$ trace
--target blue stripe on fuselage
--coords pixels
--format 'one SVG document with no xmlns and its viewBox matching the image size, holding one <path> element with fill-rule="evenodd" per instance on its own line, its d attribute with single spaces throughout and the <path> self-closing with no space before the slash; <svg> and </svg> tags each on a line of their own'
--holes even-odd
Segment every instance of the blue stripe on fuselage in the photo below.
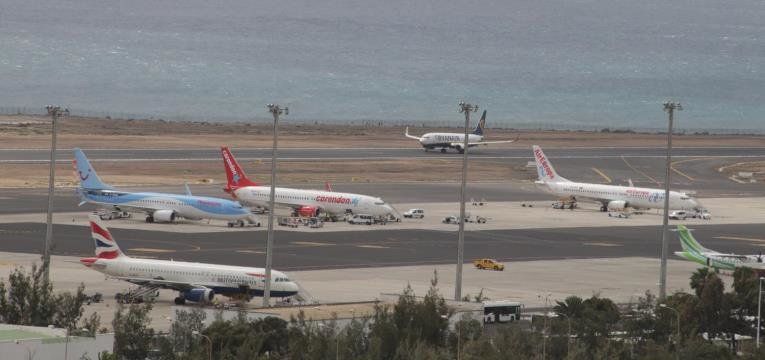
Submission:
<svg viewBox="0 0 765 360">
<path fill-rule="evenodd" d="M 120 205 L 151 208 L 161 208 L 168 207 L 171 205 L 155 204 L 141 204 L 140 201 L 149 199 L 162 201 L 163 199 L 177 201 L 201 211 L 208 213 L 220 215 L 245 215 L 249 212 L 237 203 L 229 200 L 207 197 L 145 192 L 137 193 L 114 191 L 109 191 L 91 190 L 83 189 L 82 192 L 85 198 L 89 201 L 114 205 Z"/>
<path fill-rule="evenodd" d="M 242 289 L 237 287 L 211 287 L 215 294 L 226 296 L 233 295 L 242 294 Z M 297 294 L 297 292 L 291 291 L 282 291 L 270 290 L 270 296 L 275 297 L 288 297 Z M 264 290 L 260 289 L 249 289 L 249 295 L 254 296 L 262 297 L 264 294 Z"/>
</svg>

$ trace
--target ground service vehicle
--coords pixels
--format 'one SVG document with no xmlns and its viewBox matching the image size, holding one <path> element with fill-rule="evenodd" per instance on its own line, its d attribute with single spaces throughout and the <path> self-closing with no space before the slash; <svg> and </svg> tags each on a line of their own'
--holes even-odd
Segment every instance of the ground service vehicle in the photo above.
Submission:
<svg viewBox="0 0 765 360">
<path fill-rule="evenodd" d="M 509 322 L 520 320 L 521 312 L 523 306 L 520 302 L 516 302 L 505 300 L 500 300 L 496 301 L 487 301 L 483 302 L 484 316 L 484 323 Z"/>
<path fill-rule="evenodd" d="M 372 225 L 375 221 L 374 217 L 372 215 L 366 214 L 354 214 L 348 221 L 349 224 L 361 224 Z"/>
<path fill-rule="evenodd" d="M 409 209 L 408 211 L 404 212 L 403 216 L 406 218 L 424 218 L 424 210 L 422 209 Z"/>
<path fill-rule="evenodd" d="M 499 271 L 503 271 L 505 267 L 504 265 L 493 259 L 483 258 L 485 259 L 478 259 L 473 261 L 474 266 L 479 269 L 485 270 L 487 269 Z"/>
<path fill-rule="evenodd" d="M 680 210 L 676 211 L 673 211 L 668 214 L 669 219 L 680 220 L 684 220 L 689 217 L 688 213 L 685 211 Z"/>
</svg>

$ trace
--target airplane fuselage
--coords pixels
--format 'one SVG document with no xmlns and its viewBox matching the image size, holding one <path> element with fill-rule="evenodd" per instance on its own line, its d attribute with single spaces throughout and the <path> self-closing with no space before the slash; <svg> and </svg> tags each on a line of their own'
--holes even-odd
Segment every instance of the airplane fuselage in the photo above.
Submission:
<svg viewBox="0 0 765 360">
<path fill-rule="evenodd" d="M 247 219 L 252 215 L 250 211 L 234 201 L 223 199 L 208 197 L 145 192 L 127 192 L 115 190 L 99 190 L 79 189 L 83 200 L 89 203 L 127 209 L 143 209 L 153 211 L 172 211 L 178 216 L 190 219 L 216 219 L 229 221 Z"/>
<path fill-rule="evenodd" d="M 619 202 L 623 201 L 625 206 L 633 208 L 659 208 L 664 206 L 665 191 L 661 189 L 635 187 L 573 182 L 546 182 L 538 181 L 537 184 L 542 185 L 545 190 L 560 197 L 572 197 L 578 199 L 591 199 L 605 204 L 615 201 Z M 686 194 L 673 191 L 670 191 L 669 209 L 674 210 L 692 210 L 699 207 L 698 203 Z"/>
<path fill-rule="evenodd" d="M 275 205 L 296 208 L 304 206 L 311 206 L 333 215 L 340 215 L 348 213 L 365 214 L 376 216 L 396 215 L 396 211 L 389 205 L 379 198 L 358 194 L 299 189 L 275 187 Z M 245 205 L 268 208 L 270 197 L 270 186 L 247 186 L 233 190 L 233 196 Z"/>
<path fill-rule="evenodd" d="M 214 293 L 223 295 L 242 294 L 245 288 L 250 296 L 263 296 L 265 284 L 265 269 L 196 263 L 134 258 L 123 256 L 115 259 L 93 258 L 80 259 L 83 264 L 106 275 L 133 282 L 129 279 L 136 279 L 135 283 L 141 283 L 140 279 L 147 279 L 163 281 L 170 283 L 184 283 L 201 288 L 212 289 Z M 283 273 L 272 269 L 271 296 L 278 297 L 288 297 L 298 293 L 298 286 Z M 176 288 L 173 286 L 159 286 L 166 288 Z"/>
<path fill-rule="evenodd" d="M 422 146 L 427 149 L 444 148 L 452 148 L 456 147 L 455 145 L 464 143 L 465 135 L 460 133 L 426 133 L 420 137 L 419 141 Z M 484 137 L 482 135 L 470 134 L 468 136 L 468 141 L 471 147 L 482 141 Z"/>
</svg>

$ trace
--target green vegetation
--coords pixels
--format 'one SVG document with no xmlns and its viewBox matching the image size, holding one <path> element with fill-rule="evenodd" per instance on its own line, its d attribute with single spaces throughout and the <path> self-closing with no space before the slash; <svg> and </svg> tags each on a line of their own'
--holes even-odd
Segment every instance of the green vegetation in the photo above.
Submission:
<svg viewBox="0 0 765 360">
<path fill-rule="evenodd" d="M 609 299 L 594 296 L 586 299 L 572 296 L 557 302 L 549 309 L 548 316 L 536 315 L 529 321 L 485 327 L 475 319 L 465 318 L 450 325 L 449 320 L 454 314 L 438 291 L 436 275 L 429 290 L 420 300 L 408 285 L 394 305 L 378 305 L 369 319 L 353 319 L 341 325 L 339 320 L 317 323 L 304 318 L 302 313 L 289 321 L 271 317 L 249 321 L 243 312 L 234 320 L 223 320 L 219 314 L 209 326 L 204 326 L 206 314 L 199 309 L 178 312 L 169 332 L 160 335 L 149 327 L 152 304 L 119 305 L 112 324 L 115 334 L 114 353 L 101 353 L 98 359 L 155 359 L 159 360 L 230 359 L 293 359 L 297 360 L 344 359 L 556 359 L 764 359 L 765 350 L 757 351 L 748 336 L 755 336 L 758 290 L 758 274 L 747 267 L 734 271 L 732 289 L 727 293 L 718 274 L 707 269 L 698 269 L 689 280 L 692 293 L 677 292 L 660 303 L 648 292 L 634 304 L 620 307 Z M 6 281 L 0 281 L 0 320 L 6 323 L 43 326 L 51 324 L 88 335 L 95 334 L 101 321 L 96 313 L 83 320 L 84 287 L 80 286 L 75 293 L 52 294 L 52 285 L 45 281 L 41 269 L 35 267 L 30 274 L 17 268 Z M 475 299 L 484 299 L 481 292 Z"/>
<path fill-rule="evenodd" d="M 116 356 L 107 354 L 101 359 L 207 359 L 211 355 L 213 359 L 293 359 L 297 360 L 340 359 L 544 359 L 758 359 L 765 358 L 765 351 L 755 352 L 752 341 L 742 343 L 734 339 L 733 334 L 754 336 L 758 285 L 757 274 L 750 269 L 740 269 L 735 272 L 732 292 L 725 293 L 722 281 L 716 273 L 701 269 L 692 275 L 690 286 L 695 293 L 674 293 L 661 306 L 650 292 L 634 304 L 621 308 L 610 300 L 596 296 L 586 299 L 572 296 L 560 301 L 550 309 L 551 317 L 535 316 L 532 321 L 483 328 L 477 320 L 464 319 L 450 326 L 447 319 L 453 314 L 438 290 L 436 276 L 424 298 L 418 299 L 408 285 L 394 306 L 379 305 L 370 319 L 354 319 L 346 326 L 340 326 L 338 321 L 319 323 L 308 321 L 302 314 L 288 322 L 277 318 L 249 320 L 242 313 L 237 319 L 226 321 L 218 317 L 207 327 L 202 326 L 205 314 L 197 309 L 190 312 L 179 312 L 169 334 L 152 338 L 146 316 L 151 305 L 133 305 L 122 315 L 115 318 L 114 326 L 119 340 L 115 340 Z"/>
<path fill-rule="evenodd" d="M 86 329 L 83 335 L 76 324 L 82 317 L 85 300 L 84 285 L 80 285 L 74 294 L 67 292 L 54 294 L 52 285 L 44 276 L 44 268 L 35 265 L 29 274 L 22 268 L 17 268 L 10 274 L 7 283 L 0 279 L 0 322 L 14 325 L 43 326 L 53 325 L 57 327 L 66 329 L 70 334 L 93 336 L 100 323 L 98 315 L 94 314 L 84 322 L 80 328 Z"/>
</svg>

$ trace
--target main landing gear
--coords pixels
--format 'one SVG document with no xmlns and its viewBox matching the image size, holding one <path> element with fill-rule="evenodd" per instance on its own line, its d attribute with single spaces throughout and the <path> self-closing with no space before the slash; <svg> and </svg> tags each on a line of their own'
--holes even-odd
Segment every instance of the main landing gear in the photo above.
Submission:
<svg viewBox="0 0 765 360">
<path fill-rule="evenodd" d="M 147 216 L 145 220 L 146 223 L 153 223 L 154 221 L 154 220 L 153 216 Z"/>
<path fill-rule="evenodd" d="M 445 148 L 441 148 L 440 152 L 442 153 L 446 153 L 447 151 L 447 149 Z"/>
</svg>

